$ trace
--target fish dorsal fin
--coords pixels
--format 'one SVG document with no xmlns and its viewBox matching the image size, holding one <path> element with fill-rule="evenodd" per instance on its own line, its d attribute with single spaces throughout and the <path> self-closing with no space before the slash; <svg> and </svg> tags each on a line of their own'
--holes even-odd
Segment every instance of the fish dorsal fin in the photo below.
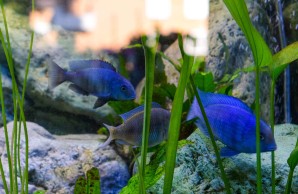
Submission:
<svg viewBox="0 0 298 194">
<path fill-rule="evenodd" d="M 69 67 L 71 71 L 76 71 L 85 69 L 90 68 L 101 68 L 108 69 L 114 71 L 116 71 L 116 68 L 111 64 L 105 61 L 99 60 L 74 60 L 69 62 Z"/>
<path fill-rule="evenodd" d="M 200 97 L 205 108 L 206 107 L 210 105 L 220 104 L 224 104 L 237 107 L 245 110 L 251 113 L 253 113 L 253 112 L 248 105 L 247 105 L 239 99 L 235 97 L 222 94 L 217 94 L 209 92 L 205 92 L 200 90 L 198 90 Z"/>
<path fill-rule="evenodd" d="M 129 118 L 138 113 L 144 111 L 144 105 L 142 105 L 140 106 L 135 108 L 131 110 L 130 111 L 120 115 L 120 116 L 123 120 L 124 121 L 128 120 Z M 155 102 L 152 102 L 152 108 L 161 108 L 161 105 Z"/>
<path fill-rule="evenodd" d="M 223 157 L 231 157 L 236 155 L 240 153 L 239 152 L 232 149 L 228 147 L 224 147 L 222 148 L 221 148 L 220 152 L 220 156 Z"/>
</svg>

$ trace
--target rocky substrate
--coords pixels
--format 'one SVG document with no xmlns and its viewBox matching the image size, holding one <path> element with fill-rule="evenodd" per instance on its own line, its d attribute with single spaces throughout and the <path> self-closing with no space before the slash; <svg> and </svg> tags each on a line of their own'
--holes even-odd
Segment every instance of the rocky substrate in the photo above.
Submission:
<svg viewBox="0 0 298 194">
<path fill-rule="evenodd" d="M 73 193 L 74 185 L 77 178 L 93 167 L 98 168 L 100 173 L 101 189 L 102 193 L 107 194 L 118 193 L 127 183 L 130 177 L 128 165 L 110 145 L 103 149 L 96 150 L 100 142 L 103 142 L 106 137 L 99 135 L 90 134 L 80 135 L 66 135 L 60 136 L 52 135 L 42 127 L 34 123 L 27 122 L 29 138 L 29 184 L 30 193 L 38 189 L 46 190 L 49 193 L 56 193 L 60 194 Z M 172 192 L 176 194 L 185 193 L 224 193 L 224 185 L 220 175 L 218 167 L 210 140 L 197 130 L 187 139 L 194 142 L 185 146 L 178 151 L 174 176 Z M 256 193 L 256 154 L 242 154 L 237 156 L 223 159 L 224 167 L 231 184 L 233 193 Z M 276 131 L 275 135 L 278 148 L 276 152 L 276 190 L 278 194 L 284 192 L 289 170 L 287 163 L 287 159 L 294 147 L 298 136 L 298 126 L 287 124 L 276 126 Z M 263 194 L 271 193 L 271 153 L 262 153 Z M 0 151 L 2 163 L 3 163 L 7 180 L 9 176 L 7 164 L 7 158 L 5 146 L 4 129 L 0 128 Z M 163 181 L 163 176 L 157 183 L 148 190 L 149 193 L 162 193 Z M 298 174 L 296 169 L 293 179 L 292 192 L 298 194 Z M 22 135 L 21 146 L 21 164 L 24 165 L 24 138 Z M 8 130 L 10 133 L 14 123 L 8 123 Z M 0 181 L 0 193 L 4 193 L 3 188 L 2 181 Z"/>
<path fill-rule="evenodd" d="M 58 136 L 52 135 L 42 127 L 34 123 L 27 122 L 29 141 L 29 188 L 31 193 L 38 189 L 47 191 L 47 193 L 64 194 L 73 193 L 75 182 L 79 176 L 85 175 L 86 171 L 94 167 L 99 168 L 100 176 L 101 190 L 103 194 L 116 194 L 126 185 L 130 176 L 126 162 L 109 146 L 104 149 L 96 150 L 99 144 L 99 139 L 106 138 L 102 136 L 93 134 L 75 135 L 70 135 Z M 5 174 L 8 180 L 9 175 L 8 168 L 4 134 L 4 128 L 0 128 L 0 153 L 2 162 L 4 166 Z M 25 144 L 24 137 L 22 134 L 21 141 L 21 164 L 24 165 Z M 11 138 L 13 123 L 8 123 L 8 130 Z M 0 182 L 0 193 L 4 193 L 2 179 Z"/>
<path fill-rule="evenodd" d="M 177 194 L 186 193 L 190 194 L 201 193 L 225 193 L 224 188 L 224 183 L 220 177 L 220 173 L 210 141 L 202 133 L 197 130 L 188 139 L 193 142 L 179 150 L 177 155 L 173 183 L 172 193 Z M 247 193 L 257 193 L 256 188 L 256 154 L 246 154 L 242 153 L 237 156 L 223 159 L 223 164 L 232 188 L 232 193 L 246 194 Z M 289 169 L 287 164 L 287 160 L 296 143 L 298 135 L 298 126 L 286 124 L 276 126 L 275 133 L 275 137 L 278 148 L 275 153 L 276 157 L 276 193 L 284 193 Z M 266 194 L 271 194 L 271 153 L 262 153 L 262 179 L 263 193 Z M 163 176 L 157 184 L 150 188 L 148 192 L 155 193 L 162 193 L 163 183 Z M 292 193 L 298 193 L 298 170 L 297 167 L 293 178 Z"/>
</svg>

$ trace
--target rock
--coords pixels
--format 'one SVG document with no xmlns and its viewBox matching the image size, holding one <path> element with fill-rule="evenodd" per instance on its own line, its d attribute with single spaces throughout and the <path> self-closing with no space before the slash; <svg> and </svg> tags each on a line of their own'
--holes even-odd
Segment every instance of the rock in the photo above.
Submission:
<svg viewBox="0 0 298 194">
<path fill-rule="evenodd" d="M 206 69 L 214 73 L 215 80 L 219 80 L 227 73 L 233 73 L 236 69 L 246 67 L 253 64 L 253 60 L 252 53 L 247 41 L 239 27 L 234 20 L 222 1 L 214 0 L 210 2 L 209 37 L 209 53 L 206 58 Z M 261 7 L 257 2 L 251 1 L 245 1 L 248 8 L 250 17 L 254 25 L 268 44 L 270 45 L 271 43 L 270 21 L 266 14 L 266 10 Z M 250 106 L 254 102 L 255 88 L 255 78 L 254 73 L 243 74 L 233 82 L 233 95 L 241 99 Z M 270 80 L 267 75 L 262 75 L 260 80 L 261 88 L 261 107 L 263 118 L 268 121 L 269 115 L 269 98 Z M 221 34 L 229 52 L 229 57 L 226 52 L 223 44 L 219 38 L 219 34 Z"/>
<path fill-rule="evenodd" d="M 206 71 L 210 71 L 213 73 L 215 81 L 221 80 L 225 74 L 232 74 L 237 69 L 246 67 L 253 64 L 253 58 L 252 53 L 246 40 L 244 35 L 234 20 L 222 1 L 216 0 L 211 0 L 210 3 L 209 30 L 208 40 L 209 48 L 209 52 L 206 58 Z M 233 83 L 233 96 L 237 97 L 241 99 L 250 106 L 254 102 L 255 90 L 255 78 L 254 73 L 242 73 Z M 270 25 L 266 12 L 256 1 L 246 1 L 250 16 L 254 25 L 261 34 L 265 41 L 271 44 Z M 269 98 L 270 80 L 267 75 L 261 75 L 261 105 L 262 115 L 265 120 L 269 120 Z M 165 71 L 168 79 L 168 83 L 173 83 L 177 85 L 179 77 L 179 73 L 175 69 L 170 63 L 164 60 L 165 65 Z M 176 41 L 166 50 L 165 54 L 178 64 L 178 59 L 180 59 L 181 55 L 179 50 L 178 41 Z M 219 34 L 221 34 L 229 52 L 229 56 L 228 58 L 223 44 L 219 38 Z"/>
<path fill-rule="evenodd" d="M 194 143 L 190 144 L 177 151 L 176 165 L 174 175 L 172 193 L 225 193 L 223 181 L 220 177 L 219 169 L 215 159 L 214 152 L 209 139 L 204 136 L 200 131 L 195 131 L 188 139 Z M 232 193 L 256 193 L 256 154 L 245 154 L 243 153 L 233 157 L 223 159 L 223 164 L 232 188 Z M 289 169 L 287 164 L 287 160 L 296 143 L 298 134 L 298 125 L 282 124 L 284 125 L 277 125 L 275 129 L 275 137 L 278 148 L 275 153 L 276 169 L 276 193 L 284 193 Z M 262 173 L 263 193 L 271 193 L 271 153 L 262 153 Z M 162 193 L 163 183 L 163 177 L 154 186 L 149 189 L 152 193 Z M 296 168 L 293 179 L 292 190 L 293 193 L 298 193 L 298 169 Z"/>
<path fill-rule="evenodd" d="M 3 91 L 5 110 L 7 123 L 8 122 L 13 120 L 13 109 L 12 92 L 12 82 L 9 71 L 7 67 L 1 66 L 1 72 L 2 90 Z M 2 111 L 0 114 L 0 126 L 3 126 L 3 122 Z"/>
<path fill-rule="evenodd" d="M 96 150 L 99 144 L 99 140 L 102 136 L 93 134 L 75 135 L 56 136 L 51 134 L 42 127 L 34 123 L 27 122 L 28 133 L 29 137 L 29 180 L 31 193 L 38 188 L 41 189 L 47 190 L 48 193 L 73 193 L 74 185 L 76 180 L 79 176 L 84 175 L 86 171 L 94 167 L 99 169 L 100 175 L 101 189 L 102 193 L 111 194 L 119 192 L 121 188 L 125 186 L 130 176 L 125 162 L 114 150 L 109 147 L 104 149 Z M 4 166 L 6 176 L 9 176 L 8 172 L 7 159 L 3 129 L 1 127 L 0 140 L 0 147 L 1 159 Z M 21 141 L 21 163 L 24 167 L 25 140 L 22 134 Z M 10 136 L 13 126 L 12 122 L 8 124 L 8 129 Z M 0 185 L 3 193 L 3 186 Z"/>
<path fill-rule="evenodd" d="M 89 52 L 79 53 L 75 51 L 74 39 L 75 33 L 66 31 L 61 29 L 56 29 L 56 34 L 50 42 L 48 37 L 35 34 L 27 83 L 25 110 L 27 120 L 35 122 L 43 126 L 52 133 L 57 134 L 82 133 L 90 132 L 95 133 L 103 122 L 109 123 L 116 116 L 114 111 L 107 105 L 97 109 L 93 109 L 96 98 L 92 96 L 85 96 L 75 93 L 67 88 L 70 83 L 63 83 L 52 91 L 48 90 L 48 78 L 47 74 L 48 68 L 47 60 L 52 60 L 64 68 L 68 68 L 68 61 L 78 59 L 104 59 L 116 65 L 115 61 L 103 52 L 99 53 L 95 52 Z M 9 5 L 5 7 L 9 27 L 9 31 L 17 81 L 21 84 L 19 86 L 20 92 L 25 74 L 25 66 L 29 50 L 31 34 L 28 24 L 27 17 L 19 13 Z M 0 19 L 0 27 L 4 30 L 2 16 Z M 0 57 L 5 59 L 3 52 L 0 52 Z"/>
</svg>

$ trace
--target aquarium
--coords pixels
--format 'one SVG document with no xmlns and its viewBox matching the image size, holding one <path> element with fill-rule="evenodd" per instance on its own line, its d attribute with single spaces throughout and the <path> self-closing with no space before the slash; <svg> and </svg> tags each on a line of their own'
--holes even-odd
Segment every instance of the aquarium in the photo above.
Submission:
<svg viewBox="0 0 298 194">
<path fill-rule="evenodd" d="M 29 1 L 1 1 L 0 32 L 1 47 L 0 52 L 0 102 L 1 106 L 0 135 L 0 193 L 28 193 L 32 194 L 55 193 L 95 194 L 174 193 L 298 193 L 298 120 L 297 67 L 298 51 L 296 10 L 298 6 L 296 1 L 192 0 L 128 0 L 124 1 L 68 0 L 33 0 Z"/>
</svg>

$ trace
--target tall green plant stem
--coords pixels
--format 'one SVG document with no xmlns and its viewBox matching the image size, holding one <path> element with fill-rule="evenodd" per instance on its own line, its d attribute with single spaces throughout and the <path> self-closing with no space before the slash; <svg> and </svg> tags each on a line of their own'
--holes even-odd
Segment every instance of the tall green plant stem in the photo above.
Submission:
<svg viewBox="0 0 298 194">
<path fill-rule="evenodd" d="M 290 155 L 290 156 L 287 161 L 288 165 L 289 165 L 290 169 L 287 181 L 286 187 L 285 194 L 290 194 L 291 192 L 292 180 L 295 168 L 297 165 L 298 159 L 297 155 L 298 151 L 297 153 L 298 145 L 298 136 L 297 138 L 296 144 L 294 148 L 294 149 Z"/>
<path fill-rule="evenodd" d="M 273 79 L 271 79 L 270 97 L 270 125 L 272 130 L 273 138 L 274 136 L 274 123 L 275 125 L 274 118 L 274 100 L 275 80 Z M 275 153 L 273 150 L 271 153 L 271 159 L 272 173 L 271 177 L 272 187 L 272 194 L 275 194 Z"/>
<path fill-rule="evenodd" d="M 183 59 L 183 63 L 177 88 L 174 98 L 172 108 L 169 127 L 168 137 L 166 151 L 165 175 L 163 193 L 166 194 L 170 194 L 171 192 L 173 179 L 174 169 L 176 161 L 176 158 L 178 142 L 181 120 L 182 109 L 184 97 L 185 90 L 191 71 L 194 60 L 194 58 L 184 53 L 183 43 L 182 36 L 179 34 L 178 38 L 180 49 Z"/>
<path fill-rule="evenodd" d="M 144 113 L 143 130 L 142 137 L 141 158 L 141 162 L 139 172 L 140 184 L 139 193 L 144 194 L 146 193 L 146 190 L 144 182 L 145 172 L 146 160 L 148 144 L 149 134 L 150 124 L 152 100 L 153 89 L 154 77 L 155 57 L 156 53 L 158 38 L 156 35 L 153 45 L 148 45 L 148 42 L 153 40 L 148 40 L 148 36 L 142 36 L 142 41 L 145 57 L 145 77 L 145 104 Z"/>
<path fill-rule="evenodd" d="M 10 190 L 6 187 L 5 189 L 6 193 L 18 193 L 18 184 L 17 180 L 18 172 L 21 174 L 20 160 L 20 142 L 21 126 L 21 122 L 19 122 L 19 131 L 17 126 L 18 116 L 18 112 L 20 113 L 20 117 L 19 117 L 22 121 L 24 127 L 25 141 L 25 160 L 24 175 L 20 175 L 21 181 L 21 193 L 28 193 L 28 155 L 29 151 L 28 136 L 27 130 L 26 121 L 23 109 L 24 95 L 22 95 L 22 99 L 21 99 L 18 88 L 15 76 L 11 45 L 9 35 L 7 22 L 5 12 L 4 5 L 2 0 L 0 0 L 1 10 L 2 12 L 6 36 L 6 42 L 1 29 L 0 30 L 0 37 L 3 49 L 5 54 L 9 69 L 12 80 L 12 90 L 14 113 L 14 122 L 12 136 L 11 153 L 9 149 L 10 146 L 8 138 L 7 124 L 5 112 L 4 97 L 2 91 L 2 81 L 1 84 L 1 95 L 0 93 L 1 99 L 2 113 L 3 121 L 5 132 L 6 146 L 7 150 L 9 171 L 10 179 Z M 25 93 L 26 84 L 28 75 L 30 60 L 32 49 L 34 34 L 32 31 L 30 45 L 26 67 L 24 83 L 23 88 L 23 93 Z M 3 170 L 2 161 L 0 165 L 2 180 L 5 188 L 6 182 Z M 34 0 L 32 0 L 32 10 L 34 10 Z M 13 158 L 11 155 L 12 152 Z"/>
<path fill-rule="evenodd" d="M 272 55 L 270 50 L 266 43 L 262 37 L 254 27 L 249 17 L 248 11 L 244 0 L 223 0 L 229 10 L 231 14 L 243 32 L 251 48 L 255 64 L 256 70 L 256 79 L 255 77 L 256 85 L 255 99 L 256 107 L 256 147 L 257 159 L 256 163 L 257 167 L 257 193 L 260 194 L 262 191 L 261 155 L 260 150 L 260 88 L 259 84 L 260 76 L 260 69 L 261 67 L 269 64 L 272 60 Z"/>
<path fill-rule="evenodd" d="M 7 122 L 6 117 L 4 101 L 4 98 L 2 84 L 2 77 L 0 72 L 0 92 L 1 104 L 2 116 L 4 127 L 4 132 L 6 145 L 7 155 L 9 171 L 9 173 L 11 184 L 12 182 L 12 177 L 13 179 L 12 172 L 12 166 L 10 156 L 9 144 L 8 131 L 6 123 Z M 1 163 L 1 174 L 2 180 L 6 194 L 7 193 L 9 192 L 6 181 L 5 176 L 3 169 L 2 160 Z M 10 185 L 10 190 L 12 190 L 12 185 Z M 0 66 L 1 68 L 1 64 Z"/>
<path fill-rule="evenodd" d="M 1 94 L 2 92 L 1 98 L 2 104 L 1 102 L 2 108 L 2 113 L 4 113 L 3 118 L 4 127 L 5 135 L 6 147 L 8 163 L 9 170 L 10 186 L 10 191 L 13 192 L 14 184 L 13 165 L 11 155 L 9 140 L 8 135 L 8 131 L 6 122 L 6 118 L 4 101 L 4 97 L 2 91 L 2 82 L 1 84 Z M 9 38 L 8 29 L 7 25 L 6 20 L 5 12 L 2 0 L 0 0 L 1 7 L 3 19 L 4 21 L 4 25 L 7 36 L 8 44 L 7 42 L 9 50 L 8 48 L 7 50 L 7 45 L 5 44 L 5 40 L 1 28 L 0 31 L 0 37 L 2 45 L 8 64 L 10 64 L 12 60 L 10 48 Z M 4 178 L 3 182 L 6 181 Z"/>
<path fill-rule="evenodd" d="M 294 169 L 290 168 L 290 169 L 287 181 L 286 187 L 285 194 L 290 194 L 291 192 L 291 188 L 292 180 L 294 172 Z"/>
<path fill-rule="evenodd" d="M 261 158 L 260 139 L 260 82 L 259 84 L 260 76 L 260 68 L 257 64 L 256 66 L 255 81 L 256 82 L 255 95 L 255 101 L 256 107 L 255 105 L 256 117 L 256 144 L 257 162 L 257 193 L 260 194 L 262 193 L 262 175 L 261 162 Z"/>
<path fill-rule="evenodd" d="M 193 92 L 196 98 L 198 103 L 206 125 L 210 139 L 211 139 L 212 145 L 214 149 L 215 155 L 220 169 L 221 175 L 222 178 L 225 185 L 226 192 L 227 194 L 231 194 L 230 185 L 229 181 L 224 170 L 224 167 L 221 160 L 217 145 L 216 146 L 215 138 L 214 136 L 209 122 L 200 97 L 195 86 L 195 84 L 192 76 L 191 75 L 190 79 Z"/>
</svg>

